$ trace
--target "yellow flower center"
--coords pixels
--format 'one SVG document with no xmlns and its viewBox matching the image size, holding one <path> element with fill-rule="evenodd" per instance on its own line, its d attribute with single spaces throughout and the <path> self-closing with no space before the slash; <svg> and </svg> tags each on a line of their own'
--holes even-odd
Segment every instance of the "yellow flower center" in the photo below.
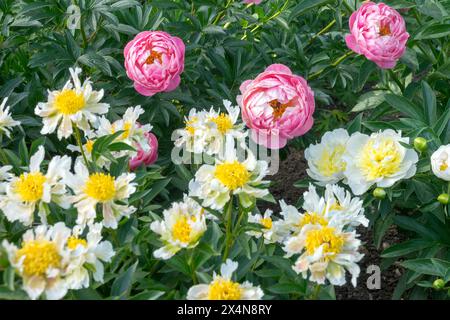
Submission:
<svg viewBox="0 0 450 320">
<path fill-rule="evenodd" d="M 215 280 L 209 285 L 208 298 L 210 300 L 239 300 L 241 297 L 242 291 L 239 283 L 234 282 L 230 280 L 220 278 Z"/>
<path fill-rule="evenodd" d="M 128 138 L 130 134 L 130 130 L 132 126 L 133 125 L 129 122 L 126 122 L 124 125 L 123 129 L 124 133 L 121 136 L 122 139 L 126 139 Z"/>
<path fill-rule="evenodd" d="M 319 213 L 313 212 L 306 212 L 301 219 L 300 224 L 299 222 L 299 227 L 302 227 L 309 224 L 316 224 L 320 225 L 325 226 L 328 224 L 328 220 L 322 215 L 317 214 Z"/>
<path fill-rule="evenodd" d="M 195 133 L 195 127 L 193 126 L 198 120 L 198 118 L 194 116 L 190 120 L 186 120 L 185 122 L 186 126 L 185 125 L 185 130 L 188 131 L 190 135 L 194 135 Z"/>
<path fill-rule="evenodd" d="M 184 215 L 177 220 L 173 226 L 172 231 L 172 235 L 175 240 L 178 240 L 183 243 L 189 243 L 190 241 L 190 237 L 192 229 L 189 223 L 189 221 Z"/>
<path fill-rule="evenodd" d="M 260 220 L 260 224 L 264 226 L 264 228 L 269 229 L 271 229 L 272 228 L 273 222 L 271 218 L 269 217 L 265 217 L 267 218 L 263 218 Z"/>
<path fill-rule="evenodd" d="M 328 205 L 328 211 L 339 211 L 343 210 L 343 207 L 337 202 L 335 202 L 330 205 Z"/>
<path fill-rule="evenodd" d="M 36 173 L 31 173 L 21 174 L 18 180 L 14 184 L 13 188 L 15 189 L 15 192 L 19 194 L 22 201 L 31 202 L 37 201 L 41 199 L 43 195 L 44 188 L 44 184 L 46 180 L 46 178 L 42 173 L 38 172 Z"/>
<path fill-rule="evenodd" d="M 368 180 L 372 180 L 394 174 L 399 170 L 402 160 L 402 156 L 398 146 L 394 140 L 387 138 L 383 138 L 377 141 L 372 139 L 364 146 L 360 160 L 359 165 L 364 175 Z"/>
<path fill-rule="evenodd" d="M 85 193 L 89 196 L 101 202 L 105 202 L 113 199 L 116 193 L 115 180 L 111 175 L 102 173 L 93 173 L 89 178 L 85 186 Z"/>
<path fill-rule="evenodd" d="M 250 174 L 244 165 L 237 161 L 232 162 L 227 162 L 217 165 L 215 171 L 215 176 L 220 182 L 231 190 L 234 190 L 238 188 L 242 187 L 247 183 L 250 178 Z"/>
<path fill-rule="evenodd" d="M 332 258 L 337 254 L 340 253 L 344 244 L 344 239 L 341 235 L 337 235 L 335 228 L 325 226 L 319 229 L 311 230 L 306 234 L 305 246 L 306 250 L 309 255 L 313 255 L 316 249 L 323 245 L 323 254 L 328 254 L 325 259 L 328 260 Z"/>
<path fill-rule="evenodd" d="M 156 52 L 158 51 L 151 50 L 149 55 L 146 60 L 145 63 L 149 65 L 153 64 L 155 60 L 158 60 L 159 63 L 162 64 L 162 53 Z"/>
<path fill-rule="evenodd" d="M 76 90 L 70 89 L 65 89 L 56 95 L 54 102 L 56 109 L 63 114 L 67 115 L 71 115 L 75 114 L 81 110 L 85 107 L 85 100 L 83 94 L 79 94 L 74 91 Z"/>
<path fill-rule="evenodd" d="M 387 24 L 384 24 L 380 25 L 379 31 L 379 35 L 382 36 L 387 36 L 391 35 L 391 33 L 390 26 Z"/>
<path fill-rule="evenodd" d="M 336 146 L 332 150 L 326 149 L 323 151 L 321 157 L 317 163 L 317 167 L 320 173 L 325 177 L 329 177 L 337 173 L 342 172 L 346 169 L 346 163 L 340 159 L 345 151 L 345 146 L 341 144 Z"/>
<path fill-rule="evenodd" d="M 286 110 L 287 108 L 296 106 L 295 105 L 295 102 L 292 100 L 287 103 L 284 104 L 275 99 L 269 102 L 270 107 L 272 107 L 273 111 L 273 121 L 275 121 L 281 118 Z"/>
<path fill-rule="evenodd" d="M 61 257 L 59 254 L 56 246 L 54 243 L 47 240 L 31 240 L 24 243 L 22 247 L 17 251 L 16 255 L 17 261 L 24 257 L 23 264 L 23 270 L 25 275 L 30 276 L 43 276 L 46 272 L 49 267 L 56 268 L 60 267 Z"/>
<path fill-rule="evenodd" d="M 217 127 L 217 128 L 221 134 L 225 134 L 228 130 L 232 128 L 233 126 L 232 122 L 229 116 L 223 113 L 220 113 L 220 115 L 216 117 L 211 119 L 211 121 L 215 123 Z"/>
<path fill-rule="evenodd" d="M 70 236 L 67 242 L 67 246 L 68 248 L 73 250 L 77 248 L 78 245 L 81 245 L 86 248 L 87 246 L 87 242 L 85 239 L 81 239 L 74 236 Z"/>
<path fill-rule="evenodd" d="M 439 171 L 443 171 L 447 170 L 448 166 L 448 165 L 446 161 L 443 161 L 439 168 L 441 170 Z"/>
<path fill-rule="evenodd" d="M 85 143 L 86 151 L 90 154 L 91 154 L 93 149 L 94 143 L 95 142 L 91 140 L 87 140 L 86 145 Z"/>
</svg>

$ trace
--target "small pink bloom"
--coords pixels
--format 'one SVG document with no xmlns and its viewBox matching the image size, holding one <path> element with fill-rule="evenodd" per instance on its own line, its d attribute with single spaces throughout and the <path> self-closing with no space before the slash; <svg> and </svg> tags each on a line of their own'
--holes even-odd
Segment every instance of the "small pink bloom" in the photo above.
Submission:
<svg viewBox="0 0 450 320">
<path fill-rule="evenodd" d="M 244 3 L 249 4 L 253 3 L 253 4 L 257 5 L 261 3 L 263 1 L 261 0 L 244 0 Z"/>
<path fill-rule="evenodd" d="M 177 88 L 180 82 L 180 75 L 184 69 L 184 64 L 185 46 L 183 42 L 180 38 L 172 36 L 162 31 L 145 31 L 139 33 L 134 39 L 127 44 L 124 50 L 125 62 L 125 67 L 128 77 L 133 80 L 135 89 L 141 94 L 147 96 L 151 96 L 159 92 L 166 92 L 171 91 Z"/>
<path fill-rule="evenodd" d="M 155 135 L 150 132 L 145 132 L 145 136 L 147 139 L 147 146 L 137 146 L 137 155 L 131 159 L 130 158 L 129 164 L 130 170 L 134 171 L 139 167 L 143 165 L 148 166 L 152 164 L 157 160 L 158 156 L 158 141 Z"/>
<path fill-rule="evenodd" d="M 369 1 L 364 3 L 358 10 L 351 15 L 349 23 L 351 34 L 347 35 L 345 39 L 348 47 L 355 52 L 363 55 L 368 59 L 376 63 L 380 68 L 387 69 L 394 68 L 397 61 L 404 53 L 409 35 L 406 29 L 405 22 L 401 15 L 394 9 L 382 3 L 374 3 Z"/>
<path fill-rule="evenodd" d="M 309 131 L 313 124 L 313 115 L 315 108 L 314 93 L 302 77 L 292 74 L 291 70 L 286 66 L 281 64 L 273 64 L 260 74 L 253 80 L 248 80 L 243 83 L 240 88 L 242 95 L 238 96 L 237 100 L 242 110 L 242 117 L 247 126 L 251 129 L 251 133 L 252 139 L 258 143 L 272 149 L 276 149 L 283 148 L 289 139 L 302 135 Z"/>
</svg>

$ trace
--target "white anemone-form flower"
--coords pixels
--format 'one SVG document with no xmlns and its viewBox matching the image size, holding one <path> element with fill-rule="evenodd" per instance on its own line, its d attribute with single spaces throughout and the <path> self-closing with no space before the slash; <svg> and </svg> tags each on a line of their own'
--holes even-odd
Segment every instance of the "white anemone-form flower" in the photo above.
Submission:
<svg viewBox="0 0 450 320">
<path fill-rule="evenodd" d="M 66 281 L 69 288 L 72 289 L 79 289 L 89 287 L 89 274 L 87 266 L 88 264 L 90 270 L 94 269 L 93 276 L 94 280 L 98 282 L 103 282 L 104 272 L 104 262 L 108 263 L 115 254 L 112 245 L 109 241 L 103 241 L 101 233 L 103 227 L 101 223 L 96 223 L 89 225 L 89 231 L 85 238 L 81 237 L 82 229 L 79 225 L 73 229 L 72 234 L 67 241 L 67 247 L 71 254 L 71 257 L 74 262 L 67 271 Z"/>
<path fill-rule="evenodd" d="M 71 254 L 66 245 L 67 240 L 70 236 L 71 230 L 65 226 L 61 221 L 53 226 L 49 227 L 41 225 L 32 230 L 27 230 L 23 236 L 21 247 L 19 248 L 5 240 L 2 244 L 8 255 L 9 262 L 16 270 L 23 280 L 23 288 L 31 299 L 35 300 L 44 294 L 46 299 L 54 300 L 63 298 L 69 289 L 65 278 L 66 271 L 71 267 L 72 262 L 70 258 Z"/>
<path fill-rule="evenodd" d="M 35 109 L 35 114 L 43 118 L 43 127 L 40 134 L 49 134 L 57 130 L 58 139 L 67 138 L 73 133 L 73 124 L 85 132 L 90 132 L 90 127 L 89 123 L 95 123 L 98 115 L 104 114 L 108 112 L 109 104 L 99 102 L 103 97 L 103 90 L 97 91 L 93 90 L 91 83 L 87 78 L 82 85 L 78 76 L 81 72 L 80 68 L 73 69 L 69 69 L 72 79 L 65 84 L 62 90 L 56 91 L 48 91 L 48 102 L 39 102 Z"/>
<path fill-rule="evenodd" d="M 337 129 L 326 133 L 322 137 L 320 143 L 310 145 L 305 151 L 305 157 L 308 163 L 308 167 L 307 172 L 310 177 L 318 182 L 319 185 L 324 185 L 330 183 L 336 183 L 344 178 L 344 172 L 346 168 L 346 164 L 342 157 L 345 152 L 347 143 L 349 139 L 349 133 L 344 129 Z"/>
<path fill-rule="evenodd" d="M 220 273 L 218 276 L 215 272 L 211 283 L 207 284 L 201 284 L 192 286 L 188 291 L 187 296 L 187 300 L 260 300 L 264 294 L 259 286 L 254 286 L 249 282 L 247 281 L 241 284 L 232 280 L 232 274 L 238 269 L 238 263 L 228 259 L 221 267 Z"/>
<path fill-rule="evenodd" d="M 123 216 L 127 217 L 135 211 L 134 207 L 119 203 L 127 200 L 136 190 L 136 183 L 131 182 L 135 179 L 135 174 L 131 173 L 124 173 L 116 178 L 108 174 L 98 172 L 90 174 L 88 170 L 82 162 L 78 161 L 75 165 L 75 174 L 69 173 L 67 176 L 66 183 L 73 191 L 74 195 L 70 196 L 71 200 L 78 212 L 77 224 L 83 227 L 92 223 L 96 217 L 96 208 L 97 204 L 101 204 L 103 217 L 103 225 L 108 228 L 116 229 L 119 221 Z"/>
<path fill-rule="evenodd" d="M 354 194 L 359 195 L 363 194 L 373 185 L 383 188 L 392 187 L 398 180 L 411 178 L 416 172 L 416 164 L 418 161 L 418 154 L 412 149 L 405 148 L 401 143 L 408 144 L 410 138 L 401 136 L 401 132 L 396 132 L 393 130 L 389 129 L 375 133 L 370 136 L 360 133 L 356 133 L 351 136 L 347 144 L 347 148 L 343 158 L 346 162 L 346 169 L 344 173 L 348 184 Z"/>
<path fill-rule="evenodd" d="M 263 227 L 261 231 L 248 231 L 247 234 L 256 238 L 263 236 L 265 244 L 276 242 L 278 239 L 276 230 L 277 226 L 276 221 L 273 221 L 272 217 L 273 211 L 267 208 L 263 215 L 259 214 L 254 214 L 254 215 L 250 213 L 248 217 L 248 222 L 251 223 L 259 224 Z"/>
<path fill-rule="evenodd" d="M 66 186 L 62 181 L 70 170 L 71 160 L 68 156 L 57 156 L 51 159 L 46 173 L 41 172 L 40 167 L 45 155 L 45 151 L 43 147 L 39 146 L 38 151 L 31 157 L 30 162 L 29 171 L 22 174 L 18 177 L 12 177 L 5 186 L 6 192 L 5 198 L 0 207 L 9 221 L 20 221 L 26 226 L 31 225 L 34 219 L 34 213 L 37 207 L 39 216 L 42 223 L 46 223 L 46 217 L 49 210 L 48 204 L 52 202 L 57 204 L 67 210 L 70 206 L 70 202 L 67 196 Z"/>
<path fill-rule="evenodd" d="M 439 178 L 446 181 L 450 181 L 450 145 L 443 145 L 438 148 L 431 156 L 431 167 L 434 174 Z"/>
<path fill-rule="evenodd" d="M 223 103 L 227 112 L 219 112 L 212 108 L 208 111 L 198 111 L 192 109 L 185 121 L 186 125 L 185 128 L 175 131 L 178 136 L 175 142 L 176 147 L 180 147 L 184 146 L 188 152 L 199 153 L 205 153 L 209 155 L 216 155 L 222 152 L 225 146 L 227 135 L 239 140 L 246 138 L 247 133 L 244 129 L 244 124 L 238 122 L 240 111 L 238 106 L 232 107 L 231 102 L 225 99 Z"/>
<path fill-rule="evenodd" d="M 183 202 L 174 202 L 171 207 L 163 212 L 164 220 L 160 221 L 154 221 L 150 226 L 151 230 L 160 235 L 164 246 L 154 252 L 154 257 L 165 260 L 170 258 L 183 248 L 193 248 L 198 245 L 199 240 L 206 230 L 206 218 L 204 210 L 197 202 L 192 199 L 185 196 Z"/>
<path fill-rule="evenodd" d="M 148 146 L 146 137 L 144 133 L 152 131 L 152 127 L 150 124 L 142 125 L 138 122 L 139 117 L 144 114 L 144 110 L 139 106 L 131 107 L 126 110 L 122 118 L 112 123 L 104 117 L 99 118 L 99 126 L 96 132 L 96 136 L 99 137 L 113 134 L 119 131 L 124 131 L 116 140 L 117 141 L 123 142 L 131 146 L 137 145 L 141 145 L 144 147 Z"/>
<path fill-rule="evenodd" d="M 15 120 L 11 117 L 10 111 L 10 107 L 6 105 L 8 98 L 4 98 L 1 104 L 0 105 L 0 133 L 4 132 L 9 139 L 10 137 L 10 131 L 12 127 L 20 125 L 20 122 Z"/>
<path fill-rule="evenodd" d="M 218 210 L 222 209 L 229 200 L 232 194 L 238 195 L 241 202 L 245 207 L 251 206 L 256 198 L 262 198 L 270 192 L 264 187 L 267 182 L 262 180 L 267 173 L 268 165 L 266 161 L 257 161 L 253 154 L 248 150 L 246 159 L 242 162 L 239 161 L 235 147 L 233 138 L 227 138 L 226 149 L 223 158 L 217 157 L 215 165 L 202 165 L 196 173 L 194 179 L 189 182 L 189 195 L 200 198 L 203 201 L 202 206 Z"/>
<path fill-rule="evenodd" d="M 340 286 L 346 283 L 345 273 L 346 269 L 352 276 L 351 281 L 354 287 L 360 272 L 360 268 L 357 264 L 364 256 L 357 251 L 361 242 L 356 237 L 355 231 L 347 232 L 343 231 L 341 226 L 329 224 L 324 226 L 317 224 L 308 224 L 303 227 L 298 235 L 292 237 L 287 240 L 283 249 L 287 252 L 286 258 L 295 255 L 300 254 L 293 267 L 294 271 L 302 275 L 305 279 L 309 276 L 309 280 L 321 284 L 325 284 L 326 278 L 331 284 Z"/>
</svg>

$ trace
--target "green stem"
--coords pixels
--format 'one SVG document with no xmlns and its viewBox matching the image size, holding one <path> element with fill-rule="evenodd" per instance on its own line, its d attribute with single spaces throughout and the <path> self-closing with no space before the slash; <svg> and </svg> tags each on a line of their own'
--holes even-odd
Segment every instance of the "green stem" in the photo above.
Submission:
<svg viewBox="0 0 450 320">
<path fill-rule="evenodd" d="M 316 38 L 325 33 L 333 27 L 336 23 L 336 19 L 334 19 L 326 26 L 312 37 L 309 41 L 307 45 L 307 46 L 311 45 Z"/>
<path fill-rule="evenodd" d="M 79 128 L 74 123 L 72 124 L 74 129 L 75 135 L 76 140 L 79 147 L 84 161 L 86 165 L 86 167 L 89 171 L 90 166 L 85 153 L 84 150 L 83 145 L 81 140 L 81 136 Z"/>
<path fill-rule="evenodd" d="M 316 300 L 318 299 L 321 288 L 321 285 L 320 284 L 316 284 L 310 298 L 312 300 Z"/>
<path fill-rule="evenodd" d="M 224 260 L 225 262 L 229 255 L 233 241 L 232 238 L 232 215 L 233 201 L 233 197 L 232 195 L 229 202 L 228 202 L 226 214 L 225 216 L 226 220 L 226 225 L 225 248 L 223 258 L 223 262 Z"/>
<path fill-rule="evenodd" d="M 82 37 L 83 43 L 83 47 L 86 48 L 88 43 L 86 33 L 84 27 L 83 20 L 82 22 L 82 17 L 80 14 L 80 21 L 79 19 L 80 25 L 80 32 Z M 76 4 L 79 8 L 80 7 L 78 1 L 75 1 L 75 6 Z"/>
<path fill-rule="evenodd" d="M 215 25 L 222 19 L 226 12 L 229 6 L 232 4 L 233 0 L 228 0 L 227 4 L 226 5 L 222 11 L 220 12 L 219 13 L 214 20 L 212 24 Z"/>
</svg>

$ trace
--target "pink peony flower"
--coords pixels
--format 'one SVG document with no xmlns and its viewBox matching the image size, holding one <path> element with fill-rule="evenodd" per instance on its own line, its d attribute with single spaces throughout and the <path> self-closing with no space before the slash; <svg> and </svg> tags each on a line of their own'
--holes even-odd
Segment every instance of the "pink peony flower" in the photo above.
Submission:
<svg viewBox="0 0 450 320">
<path fill-rule="evenodd" d="M 263 1 L 261 0 L 244 0 L 244 3 L 249 4 L 253 3 L 253 4 L 257 5 L 261 3 Z"/>
<path fill-rule="evenodd" d="M 128 77 L 133 80 L 135 89 L 141 94 L 147 96 L 151 96 L 159 92 L 166 92 L 171 91 L 177 88 L 180 82 L 180 75 L 184 69 L 184 65 L 185 45 L 181 39 L 160 31 L 145 31 L 139 33 L 134 39 L 127 44 L 124 50 L 126 72 Z"/>
<path fill-rule="evenodd" d="M 355 52 L 363 55 L 368 59 L 376 63 L 380 68 L 387 69 L 393 68 L 398 60 L 404 53 L 409 35 L 406 29 L 405 22 L 401 15 L 394 9 L 382 3 L 377 4 L 369 1 L 362 4 L 360 8 L 351 15 L 349 23 L 351 34 L 347 35 L 345 39 L 348 47 Z"/>
<path fill-rule="evenodd" d="M 302 135 L 309 131 L 313 124 L 313 114 L 315 109 L 314 94 L 303 77 L 292 74 L 291 70 L 286 66 L 281 64 L 273 64 L 260 74 L 253 80 L 248 80 L 243 83 L 240 88 L 242 95 L 238 96 L 237 100 L 242 110 L 242 117 L 244 121 L 251 130 L 252 139 L 256 142 L 272 149 L 278 149 L 284 147 L 289 139 Z"/>
<path fill-rule="evenodd" d="M 131 159 L 130 158 L 129 164 L 130 170 L 134 171 L 135 170 L 142 165 L 148 166 L 152 164 L 157 161 L 158 155 L 158 141 L 155 135 L 149 131 L 144 134 L 146 136 L 148 144 L 145 148 L 142 146 L 137 146 L 137 155 Z"/>
</svg>

